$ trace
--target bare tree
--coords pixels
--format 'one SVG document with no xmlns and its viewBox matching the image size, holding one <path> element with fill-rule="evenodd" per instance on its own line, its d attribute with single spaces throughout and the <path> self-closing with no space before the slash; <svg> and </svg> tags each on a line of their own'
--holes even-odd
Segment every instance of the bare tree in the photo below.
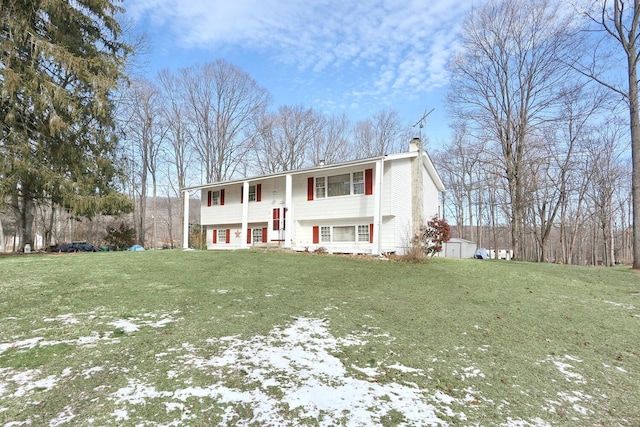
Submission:
<svg viewBox="0 0 640 427">
<path fill-rule="evenodd" d="M 589 177 L 587 189 L 587 196 L 591 203 L 591 208 L 598 228 L 601 233 L 603 243 L 602 260 L 603 264 L 610 266 L 615 263 L 614 226 L 614 197 L 616 189 L 623 180 L 625 169 L 622 156 L 624 150 L 620 142 L 620 127 L 614 123 L 609 123 L 594 130 L 592 139 L 585 141 L 584 148 L 587 155 L 586 168 Z"/>
<path fill-rule="evenodd" d="M 356 158 L 365 158 L 406 151 L 404 144 L 408 143 L 409 131 L 407 127 L 402 125 L 398 112 L 394 110 L 382 110 L 374 115 L 373 117 L 356 123 L 353 132 Z"/>
<path fill-rule="evenodd" d="M 638 61 L 640 57 L 639 25 L 640 21 L 640 0 L 602 0 L 594 2 L 595 8 L 587 14 L 591 19 L 622 51 L 626 60 L 626 85 L 618 83 L 609 79 L 610 75 L 605 75 L 601 72 L 605 69 L 601 63 L 606 63 L 608 70 L 611 63 L 611 55 L 602 56 L 586 65 L 581 65 L 578 69 L 583 73 L 619 95 L 626 101 L 628 107 L 632 154 L 632 178 L 633 252 L 633 269 L 640 269 L 640 119 L 638 99 Z M 598 58 L 595 54 L 590 59 Z"/>
<path fill-rule="evenodd" d="M 561 98 L 557 119 L 545 126 L 542 133 L 543 141 L 539 146 L 536 162 L 529 162 L 532 180 L 535 185 L 531 188 L 533 233 L 538 246 L 537 261 L 546 261 L 548 241 L 563 208 L 569 199 L 569 193 L 576 190 L 571 188 L 571 174 L 580 173 L 579 160 L 576 155 L 579 140 L 586 137 L 593 129 L 588 125 L 602 109 L 607 99 L 601 91 L 591 89 L 583 83 L 567 85 L 560 90 Z"/>
<path fill-rule="evenodd" d="M 473 234 L 474 218 L 474 206 L 481 197 L 481 184 L 485 179 L 483 175 L 482 161 L 483 144 L 470 138 L 464 123 L 460 123 L 454 126 L 454 134 L 450 145 L 435 155 L 436 162 L 446 181 L 448 190 L 453 198 L 453 208 L 459 235 L 462 238 L 473 240 L 480 237 Z M 475 217 L 475 222 L 479 221 L 480 217 Z"/>
<path fill-rule="evenodd" d="M 179 202 L 178 207 L 184 206 L 184 194 L 180 189 L 187 186 L 187 179 L 192 157 L 190 139 L 191 135 L 187 115 L 187 106 L 177 77 L 166 69 L 159 71 L 157 79 L 163 94 L 162 110 L 161 111 L 163 119 L 167 127 L 167 133 L 166 138 L 168 142 L 165 153 L 167 162 L 167 184 L 172 190 L 172 194 L 167 194 L 168 207 L 171 208 L 171 195 L 178 198 Z M 172 211 L 170 208 L 168 221 L 170 238 L 173 243 L 172 228 Z M 181 224 L 184 219 L 184 209 L 177 208 Z M 182 228 L 179 229 L 182 234 Z"/>
<path fill-rule="evenodd" d="M 193 137 L 194 147 L 203 164 L 207 182 L 221 181 L 231 178 L 242 164 L 251 147 L 253 136 L 251 130 L 258 117 L 264 114 L 271 98 L 267 90 L 261 87 L 244 71 L 220 59 L 214 62 L 182 70 L 180 74 L 180 83 L 186 97 L 189 117 L 194 136 Z"/>
<path fill-rule="evenodd" d="M 276 114 L 269 114 L 262 117 L 258 123 L 254 148 L 258 160 L 257 165 L 261 173 L 271 173 L 298 169 L 307 164 L 307 152 L 314 139 L 320 123 L 320 116 L 311 108 L 298 105 L 294 106 L 281 106 Z"/>
<path fill-rule="evenodd" d="M 354 159 L 355 155 L 354 151 L 350 142 L 350 136 L 349 132 L 350 124 L 349 119 L 343 114 L 326 117 L 320 117 L 318 129 L 311 144 L 309 155 L 311 164 L 317 165 L 323 162 L 326 164 L 331 164 Z"/>
<path fill-rule="evenodd" d="M 451 63 L 452 79 L 448 99 L 454 113 L 461 119 L 467 121 L 478 136 L 495 142 L 507 183 L 510 206 L 511 243 L 515 260 L 519 259 L 523 248 L 522 235 L 525 210 L 528 202 L 526 172 L 526 167 L 529 157 L 528 145 L 535 129 L 552 115 L 559 98 L 558 89 L 569 74 L 569 68 L 565 64 L 575 45 L 575 39 L 570 35 L 571 17 L 561 12 L 557 4 L 549 0 L 491 0 L 485 6 L 469 15 L 462 32 L 462 50 Z"/>
<path fill-rule="evenodd" d="M 146 209 L 149 180 L 150 177 L 153 202 L 152 244 L 155 244 L 156 232 L 155 221 L 157 217 L 157 211 L 156 207 L 159 158 L 162 143 L 167 129 L 161 122 L 161 94 L 157 87 L 149 81 L 141 79 L 136 79 L 131 82 L 128 110 L 129 117 L 127 129 L 127 138 L 130 142 L 136 167 L 134 173 L 139 180 L 134 189 L 137 193 L 137 217 L 135 221 L 138 240 L 141 245 L 145 245 L 147 229 L 146 218 L 147 214 Z"/>
</svg>

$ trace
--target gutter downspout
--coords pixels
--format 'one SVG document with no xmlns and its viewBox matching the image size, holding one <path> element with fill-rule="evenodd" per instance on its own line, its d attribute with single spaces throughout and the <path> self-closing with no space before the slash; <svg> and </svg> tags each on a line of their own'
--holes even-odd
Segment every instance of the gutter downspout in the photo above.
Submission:
<svg viewBox="0 0 640 427">
<path fill-rule="evenodd" d="M 288 173 L 285 177 L 285 209 L 287 209 L 285 221 L 285 238 L 284 247 L 288 249 L 292 248 L 292 233 L 295 221 L 294 220 L 294 209 L 292 195 L 292 175 Z"/>
<path fill-rule="evenodd" d="M 242 215 L 241 244 L 240 248 L 247 248 L 250 246 L 247 244 L 248 222 L 249 194 L 249 181 L 244 181 L 243 186 L 243 198 Z"/>
<path fill-rule="evenodd" d="M 384 158 L 382 158 L 376 162 L 375 167 L 374 203 L 373 223 L 374 225 L 373 236 L 372 255 L 381 255 L 382 251 L 381 237 L 382 217 L 382 199 L 384 164 Z"/>
<path fill-rule="evenodd" d="M 183 197 L 183 204 L 184 202 L 183 210 L 183 239 L 182 246 L 184 250 L 189 248 L 189 205 L 190 204 L 189 193 L 186 189 L 182 191 Z"/>
</svg>

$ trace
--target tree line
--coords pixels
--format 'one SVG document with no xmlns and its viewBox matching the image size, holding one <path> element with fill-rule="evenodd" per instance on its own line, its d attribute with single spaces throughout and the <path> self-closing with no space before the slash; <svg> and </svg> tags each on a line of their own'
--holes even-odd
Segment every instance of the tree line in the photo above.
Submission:
<svg viewBox="0 0 640 427">
<path fill-rule="evenodd" d="M 639 1 L 586 2 L 582 8 L 553 0 L 532 1 L 490 1 L 469 15 L 462 28 L 461 48 L 450 65 L 451 78 L 448 102 L 456 130 L 445 150 L 439 154 L 437 163 L 448 184 L 448 210 L 460 227 L 461 235 L 490 247 L 499 246 L 511 250 L 515 259 L 611 265 L 619 261 L 637 261 L 638 190 L 638 158 L 629 156 L 629 141 L 634 145 L 630 153 L 637 153 L 637 77 Z M 507 242 L 497 234 L 509 228 Z"/>
</svg>

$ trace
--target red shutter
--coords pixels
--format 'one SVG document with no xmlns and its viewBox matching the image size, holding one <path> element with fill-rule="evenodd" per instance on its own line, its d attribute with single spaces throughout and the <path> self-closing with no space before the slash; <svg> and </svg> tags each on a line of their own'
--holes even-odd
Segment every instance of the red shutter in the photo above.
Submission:
<svg viewBox="0 0 640 427">
<path fill-rule="evenodd" d="M 365 172 L 365 195 L 372 195 L 373 193 L 373 169 L 366 169 Z"/>
<path fill-rule="evenodd" d="M 267 242 L 268 227 L 263 227 L 262 230 L 262 242 L 265 243 Z"/>
<path fill-rule="evenodd" d="M 252 237 L 251 228 L 248 228 L 247 231 L 247 244 L 251 244 L 252 242 Z"/>
<path fill-rule="evenodd" d="M 274 208 L 273 211 L 273 230 L 276 231 L 280 230 L 280 208 Z"/>
<path fill-rule="evenodd" d="M 373 231 L 374 233 L 374 225 L 372 224 L 370 224 L 369 233 L 370 234 L 369 243 L 373 243 L 374 236 Z"/>
<path fill-rule="evenodd" d="M 217 231 L 215 228 L 213 231 L 212 239 L 212 243 L 216 244 L 217 242 Z"/>
<path fill-rule="evenodd" d="M 230 243 L 230 229 L 226 229 L 226 239 L 225 243 L 228 244 Z"/>
<path fill-rule="evenodd" d="M 226 190 L 222 189 L 220 191 L 220 205 L 224 205 L 224 199 L 225 191 Z"/>
<path fill-rule="evenodd" d="M 320 233 L 319 226 L 313 226 L 313 242 L 314 244 L 318 244 L 320 240 Z"/>
<path fill-rule="evenodd" d="M 210 191 L 208 191 L 208 198 L 207 205 L 209 208 L 212 204 L 212 192 Z"/>
<path fill-rule="evenodd" d="M 243 197 L 244 189 L 244 185 L 242 185 L 241 188 L 241 203 L 243 203 Z"/>
<path fill-rule="evenodd" d="M 307 187 L 308 193 L 307 200 L 310 201 L 310 200 L 314 200 L 314 179 L 313 177 L 309 177 L 308 180 L 308 189 Z"/>
<path fill-rule="evenodd" d="M 261 184 L 257 184 L 256 187 L 256 201 L 259 202 L 261 201 Z"/>
</svg>

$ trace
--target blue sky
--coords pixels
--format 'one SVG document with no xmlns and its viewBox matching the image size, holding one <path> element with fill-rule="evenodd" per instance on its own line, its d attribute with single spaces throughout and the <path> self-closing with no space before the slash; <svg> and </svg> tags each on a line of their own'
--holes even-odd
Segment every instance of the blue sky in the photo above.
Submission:
<svg viewBox="0 0 640 427">
<path fill-rule="evenodd" d="M 246 71 L 274 96 L 273 106 L 302 104 L 328 114 L 346 113 L 354 122 L 369 117 L 383 109 L 396 109 L 406 125 L 414 125 L 426 110 L 435 109 L 422 131 L 423 137 L 429 137 L 431 144 L 441 144 L 450 134 L 444 101 L 447 84 L 446 64 L 457 46 L 459 26 L 467 12 L 482 1 L 450 0 L 226 0 L 125 0 L 126 16 L 133 21 L 137 30 L 148 34 L 152 43 L 147 74 L 151 77 L 162 68 L 177 69 L 222 58 Z"/>
</svg>

